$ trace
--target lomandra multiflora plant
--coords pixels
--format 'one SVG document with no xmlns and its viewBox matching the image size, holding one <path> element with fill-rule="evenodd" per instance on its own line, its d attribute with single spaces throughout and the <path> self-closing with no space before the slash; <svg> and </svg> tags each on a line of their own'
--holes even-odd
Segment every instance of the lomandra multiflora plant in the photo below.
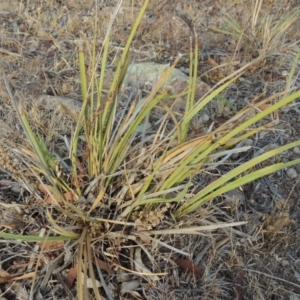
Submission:
<svg viewBox="0 0 300 300">
<path fill-rule="evenodd" d="M 82 42 L 78 44 L 80 77 L 82 97 L 82 107 L 78 116 L 65 107 L 64 108 L 76 121 L 76 127 L 71 134 L 70 153 L 69 160 L 59 161 L 47 147 L 42 135 L 32 130 L 24 111 L 14 100 L 7 81 L 5 78 L 6 87 L 30 145 L 29 149 L 15 149 L 16 153 L 22 154 L 23 160 L 37 184 L 37 188 L 31 192 L 44 197 L 48 220 L 47 233 L 44 237 L 39 237 L 27 231 L 22 234 L 9 233 L 5 231 L 0 232 L 0 236 L 9 239 L 46 243 L 62 240 L 73 240 L 72 247 L 76 256 L 73 270 L 76 278 L 78 299 L 87 299 L 92 289 L 95 299 L 101 299 L 99 280 L 109 299 L 114 299 L 103 277 L 102 269 L 112 267 L 128 270 L 128 266 L 122 265 L 121 246 L 132 245 L 145 250 L 145 244 L 160 243 L 159 234 L 192 234 L 204 230 L 212 230 L 217 228 L 244 224 L 244 222 L 221 224 L 199 227 L 174 229 L 176 224 L 182 217 L 195 211 L 204 204 L 225 193 L 261 177 L 299 163 L 300 159 L 287 162 L 280 162 L 261 168 L 261 163 L 287 150 L 300 145 L 300 141 L 296 141 L 252 158 L 211 182 L 201 190 L 193 193 L 191 189 L 193 179 L 196 175 L 229 158 L 231 154 L 241 151 L 238 145 L 244 140 L 275 125 L 271 122 L 259 123 L 266 117 L 300 97 L 300 91 L 290 94 L 286 91 L 276 96 L 282 98 L 271 105 L 274 96 L 247 107 L 216 129 L 197 137 L 190 138 L 191 121 L 211 101 L 215 98 L 252 65 L 250 63 L 219 84 L 201 99 L 195 99 L 195 93 L 197 76 L 198 48 L 196 40 L 194 49 L 190 54 L 190 81 L 187 89 L 179 95 L 169 95 L 164 85 L 179 60 L 180 56 L 159 77 L 155 85 L 145 98 L 136 97 L 133 91 L 126 99 L 125 104 L 121 109 L 118 101 L 123 97 L 122 86 L 129 63 L 130 46 L 149 1 L 145 1 L 131 32 L 111 82 L 109 92 L 104 96 L 103 89 L 109 50 L 111 30 L 118 8 L 110 21 L 101 52 L 96 53 L 96 43 L 90 44 L 87 38 L 82 35 Z M 147 126 L 141 126 L 145 120 L 149 119 L 154 108 L 159 104 L 167 110 L 154 133 L 147 131 Z M 186 100 L 185 111 L 180 120 L 176 119 L 171 109 L 163 105 L 165 100 L 176 99 L 184 96 Z M 158 281 L 161 274 L 153 273 L 139 261 L 134 272 Z M 185 254 L 185 252 L 170 246 L 170 250 Z M 85 47 L 91 50 L 87 59 L 84 52 Z M 23 177 L 21 181 L 27 188 L 30 184 Z M 111 246 L 115 250 L 114 255 L 108 255 Z M 168 228 L 164 228 L 164 219 L 168 219 Z M 69 171 L 68 176 L 64 173 L 66 163 Z M 266 103 L 270 104 L 264 110 L 259 109 Z M 264 57 L 257 57 L 253 63 L 257 62 Z M 170 130 L 170 119 L 175 123 Z M 139 259 L 135 256 L 130 258 L 135 262 Z M 100 75 L 96 76 L 100 66 Z"/>
</svg>

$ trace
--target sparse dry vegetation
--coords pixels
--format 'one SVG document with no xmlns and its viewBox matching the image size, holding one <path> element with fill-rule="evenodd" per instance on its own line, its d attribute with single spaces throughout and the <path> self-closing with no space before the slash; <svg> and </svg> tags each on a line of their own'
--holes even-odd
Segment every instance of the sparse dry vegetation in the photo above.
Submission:
<svg viewBox="0 0 300 300">
<path fill-rule="evenodd" d="M 145 1 L 88 1 L 0 0 L 0 268 L 0 299 L 300 299 L 299 186 L 300 121 L 299 98 L 300 14 L 298 1 L 191 1 L 151 1 L 141 19 Z M 149 62 L 158 64 L 152 76 Z M 147 71 L 146 76 L 138 71 L 140 67 Z"/>
</svg>

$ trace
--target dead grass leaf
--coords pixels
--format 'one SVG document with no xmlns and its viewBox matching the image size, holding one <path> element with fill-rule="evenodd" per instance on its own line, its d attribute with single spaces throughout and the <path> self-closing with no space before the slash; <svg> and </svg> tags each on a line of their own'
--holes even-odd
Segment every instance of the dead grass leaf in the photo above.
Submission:
<svg viewBox="0 0 300 300">
<path fill-rule="evenodd" d="M 208 63 L 214 65 L 215 66 L 219 66 L 219 65 L 215 60 L 210 57 L 207 59 L 207 61 Z"/>
<path fill-rule="evenodd" d="M 39 183 L 38 188 L 45 196 L 46 194 L 46 198 L 43 200 L 48 204 L 57 204 L 52 202 L 54 202 L 52 198 L 48 193 L 48 190 L 51 190 L 53 187 L 49 185 L 44 184 L 40 184 Z M 56 195 L 51 195 L 54 197 L 58 204 L 62 204 L 63 203 L 61 199 L 57 197 L 54 196 Z"/>
<path fill-rule="evenodd" d="M 43 246 L 43 250 L 46 252 L 56 251 L 62 249 L 63 249 L 64 245 L 64 241 L 45 241 L 47 242 L 43 242 L 39 243 L 39 245 L 42 249 Z"/>
<path fill-rule="evenodd" d="M 139 236 L 141 240 L 144 244 L 150 244 L 151 242 L 151 240 L 145 235 L 139 235 Z M 139 233 L 139 231 L 144 231 L 148 229 L 148 227 L 144 225 L 140 224 L 139 223 L 136 227 L 136 229 Z"/>
<path fill-rule="evenodd" d="M 43 200 L 48 204 L 55 204 L 52 197 L 54 197 L 54 198 L 59 205 L 63 204 L 63 201 L 58 197 L 54 194 L 52 194 L 52 196 L 49 195 L 47 189 L 50 191 L 54 188 L 53 187 L 49 185 L 43 184 L 39 184 L 38 187 L 38 189 L 47 197 Z M 74 196 L 72 192 L 73 191 L 69 191 L 65 193 L 64 192 L 63 196 L 66 201 L 72 203 L 74 202 Z"/>
<path fill-rule="evenodd" d="M 149 276 L 150 279 L 154 281 L 158 281 L 159 279 L 159 277 L 155 274 L 150 271 L 143 263 L 141 257 L 141 249 L 139 248 L 138 247 L 135 251 L 134 259 L 134 263 L 136 271 L 141 273 L 146 276 Z"/>
<path fill-rule="evenodd" d="M 0 279 L 0 283 L 4 283 L 9 282 L 15 280 L 21 280 L 31 278 L 33 278 L 35 274 L 34 272 L 29 272 L 31 273 L 24 274 L 20 276 L 21 275 L 15 275 L 1 276 Z"/>
<path fill-rule="evenodd" d="M 140 282 L 137 280 L 131 280 L 133 281 L 126 282 L 122 282 L 121 292 L 121 296 L 122 295 L 126 293 L 129 293 L 133 291 L 139 287 L 140 286 Z"/>
<path fill-rule="evenodd" d="M 63 196 L 66 201 L 72 203 L 74 202 L 74 195 L 72 191 L 67 191 L 69 192 L 64 193 Z"/>
<path fill-rule="evenodd" d="M 107 272 L 107 273 L 111 273 L 112 271 L 112 266 L 107 263 L 104 261 L 96 257 L 95 256 L 94 263 L 97 263 L 101 270 L 103 270 Z"/>
<path fill-rule="evenodd" d="M 269 104 L 264 103 L 264 104 L 259 105 L 258 108 L 263 111 L 269 108 L 271 105 Z"/>
<path fill-rule="evenodd" d="M 65 282 L 68 288 L 71 289 L 72 285 L 74 281 L 77 277 L 77 268 L 75 267 L 71 267 L 73 268 L 70 268 L 65 280 Z"/>
<path fill-rule="evenodd" d="M 191 273 L 200 277 L 202 277 L 204 270 L 201 270 L 200 267 L 199 267 L 192 262 L 186 259 L 180 258 L 178 258 L 173 261 L 179 266 L 185 270 L 189 271 Z"/>
<path fill-rule="evenodd" d="M 238 278 L 238 279 L 234 287 L 234 291 L 235 297 L 236 300 L 244 300 L 244 298 L 243 291 L 241 285 L 243 279 L 246 273 L 246 271 L 243 271 Z"/>
</svg>

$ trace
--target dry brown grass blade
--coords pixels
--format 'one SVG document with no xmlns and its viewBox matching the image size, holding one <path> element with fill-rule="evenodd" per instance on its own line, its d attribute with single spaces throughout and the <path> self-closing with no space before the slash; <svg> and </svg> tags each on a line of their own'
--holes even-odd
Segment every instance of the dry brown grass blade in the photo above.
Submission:
<svg viewBox="0 0 300 300">
<path fill-rule="evenodd" d="M 103 268 L 107 268 L 108 269 L 107 272 L 110 271 L 110 266 L 105 266 L 105 263 L 93 255 L 93 259 L 91 255 L 92 247 L 90 247 L 91 241 L 90 237 L 88 235 L 87 240 L 89 243 L 88 249 L 90 249 L 89 255 L 90 269 L 93 285 L 94 286 L 96 286 L 94 282 L 96 281 L 95 275 L 92 262 L 94 261 L 96 266 L 97 272 L 103 288 L 104 288 L 106 295 L 107 296 L 109 300 L 113 300 L 114 299 L 108 286 L 107 285 L 102 273 L 101 269 Z M 99 293 L 99 298 L 96 299 L 102 299 L 100 295 Z M 98 287 L 94 287 L 94 289 L 96 288 Z M 96 291 L 96 295 L 98 294 Z"/>
<path fill-rule="evenodd" d="M 161 279 L 157 276 L 157 274 L 151 272 L 143 263 L 141 257 L 141 250 L 142 249 L 139 248 L 135 249 L 134 258 L 135 271 L 140 272 L 140 274 L 147 277 L 152 281 L 157 281 Z"/>
<path fill-rule="evenodd" d="M 42 274 L 44 274 L 42 282 L 40 283 L 40 287 L 41 289 L 45 289 L 47 287 L 50 277 L 58 273 L 60 269 L 65 269 L 73 259 L 74 258 L 70 257 L 66 260 L 66 253 L 70 252 L 70 250 L 74 248 L 79 242 L 78 240 L 77 240 L 70 245 L 65 247 L 64 251 L 55 258 L 49 262 L 47 266 L 43 269 Z M 60 262 L 64 260 L 65 260 L 63 266 L 57 267 L 62 263 Z"/>
<path fill-rule="evenodd" d="M 100 259 L 95 256 L 93 258 L 93 262 L 99 266 L 101 270 L 103 270 L 107 272 L 108 273 L 114 272 L 113 271 L 113 269 L 111 265 L 104 261 Z"/>
<path fill-rule="evenodd" d="M 155 274 L 151 272 L 145 272 L 145 273 L 138 271 L 133 270 L 132 268 L 130 269 L 118 264 L 116 264 L 116 267 L 120 268 L 122 270 L 126 271 L 126 272 L 138 275 L 142 276 L 140 275 L 147 277 L 148 275 L 150 279 L 151 278 L 154 276 L 165 276 L 169 274 L 167 272 L 155 273 Z"/>
<path fill-rule="evenodd" d="M 78 298 L 79 300 L 83 300 L 87 299 L 88 295 L 87 288 L 87 267 L 86 262 L 84 258 L 85 251 L 84 250 L 86 239 L 87 229 L 89 228 L 85 227 L 84 228 L 78 242 L 79 244 L 79 248 L 77 252 L 77 288 Z M 83 268 L 84 272 L 82 274 L 82 270 Z"/>
<path fill-rule="evenodd" d="M 105 191 L 107 191 L 103 188 L 101 188 L 101 189 L 98 194 L 98 195 L 90 209 L 88 213 L 89 214 L 96 208 L 102 199 L 105 194 Z"/>
<path fill-rule="evenodd" d="M 38 273 L 38 271 L 39 263 L 41 259 L 43 254 L 46 241 L 46 239 L 45 239 L 40 250 L 37 260 L 34 273 L 36 274 L 33 277 L 31 286 L 30 290 L 30 294 L 29 299 L 32 300 L 34 299 L 34 289 L 36 281 L 36 277 Z M 35 259 L 34 255 L 39 249 L 39 244 L 36 244 L 34 248 L 34 252 L 31 258 L 32 259 L 34 260 Z M 39 235 L 40 237 L 44 236 L 46 230 L 44 229 L 42 229 Z M 32 268 L 31 263 L 28 267 L 29 271 Z M 48 235 L 49 237 L 49 234 Z"/>
<path fill-rule="evenodd" d="M 73 267 L 72 266 L 69 270 L 65 279 L 65 283 L 70 290 L 74 282 L 77 277 L 77 266 Z"/>
<path fill-rule="evenodd" d="M 167 156 L 165 157 L 161 163 L 163 165 L 164 165 L 168 162 L 172 160 L 171 159 L 175 157 L 177 161 L 177 156 L 185 152 L 184 156 L 189 154 L 189 152 L 193 151 L 195 146 L 202 144 L 207 143 L 207 146 L 209 146 L 213 139 L 213 134 L 208 134 L 206 135 L 205 135 L 190 141 L 184 143 L 170 151 L 169 152 Z M 174 162 L 170 162 L 171 166 L 173 163 Z"/>
<path fill-rule="evenodd" d="M 273 280 L 279 280 L 277 281 L 282 282 L 292 286 L 298 289 L 300 289 L 300 285 L 298 284 L 296 284 L 290 281 L 283 279 L 279 277 L 275 276 L 262 272 L 258 271 L 259 270 L 247 269 L 243 269 L 248 272 L 256 273 L 269 278 Z"/>
<path fill-rule="evenodd" d="M 17 57 L 21 57 L 23 56 L 17 53 L 12 52 L 2 48 L 0 48 L 0 53 L 4 53 L 4 54 L 13 56 Z"/>
<path fill-rule="evenodd" d="M 185 270 L 188 271 L 193 274 L 197 276 L 202 277 L 202 276 L 204 272 L 200 267 L 196 265 L 192 262 L 189 260 L 181 258 L 177 258 L 173 261 L 179 266 Z"/>
<path fill-rule="evenodd" d="M 234 291 L 235 297 L 236 300 L 244 300 L 244 298 L 243 291 L 241 286 L 243 278 L 244 278 L 246 273 L 247 273 L 246 271 L 242 271 L 238 278 L 236 283 L 234 287 Z"/>
<path fill-rule="evenodd" d="M 88 268 L 90 277 L 92 284 L 93 289 L 95 297 L 97 300 L 101 300 L 102 298 L 100 295 L 99 290 L 97 284 L 97 280 L 96 280 L 94 271 L 93 267 L 92 252 L 93 251 L 92 248 L 91 244 L 92 244 L 91 240 L 90 235 L 91 234 L 87 233 L 86 242 L 86 252 L 88 264 Z M 103 282 L 102 281 L 102 286 L 105 288 L 103 284 Z M 104 283 L 105 285 L 105 282 Z"/>
<path fill-rule="evenodd" d="M 0 283 L 5 283 L 13 281 L 17 281 L 26 279 L 33 278 L 35 276 L 35 272 L 28 272 L 30 273 L 26 273 L 22 275 L 12 275 L 0 276 Z"/>
<path fill-rule="evenodd" d="M 199 232 L 209 230 L 213 230 L 222 228 L 226 228 L 230 227 L 244 225 L 248 223 L 243 221 L 243 222 L 223 223 L 209 225 L 203 226 L 184 228 L 169 229 L 163 230 L 153 230 L 138 232 L 135 233 L 138 234 L 157 235 L 166 234 L 199 234 Z"/>
</svg>

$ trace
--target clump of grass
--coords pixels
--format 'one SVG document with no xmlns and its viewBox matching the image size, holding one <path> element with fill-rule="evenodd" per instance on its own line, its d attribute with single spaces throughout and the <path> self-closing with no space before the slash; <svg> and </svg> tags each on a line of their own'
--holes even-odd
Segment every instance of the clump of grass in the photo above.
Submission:
<svg viewBox="0 0 300 300">
<path fill-rule="evenodd" d="M 261 177 L 298 163 L 300 159 L 260 168 L 260 163 L 287 150 L 300 145 L 300 140 L 262 154 L 233 169 L 224 176 L 218 178 L 196 193 L 190 193 L 191 182 L 196 175 L 225 161 L 232 154 L 242 150 L 238 146 L 240 142 L 264 130 L 274 124 L 257 125 L 262 119 L 295 100 L 300 96 L 300 90 L 290 95 L 286 94 L 276 103 L 260 112 L 261 105 L 271 101 L 271 97 L 241 111 L 217 129 L 196 138 L 189 139 L 192 119 L 211 101 L 240 76 L 247 66 L 237 72 L 200 100 L 195 99 L 198 55 L 198 47 L 196 42 L 190 58 L 190 82 L 185 94 L 187 100 L 184 114 L 181 120 L 177 120 L 170 109 L 166 107 L 166 113 L 155 133 L 148 133 L 146 127 L 139 127 L 150 115 L 157 104 L 171 98 L 175 99 L 182 95 L 170 96 L 163 86 L 174 69 L 180 56 L 161 75 L 147 97 L 140 99 L 133 99 L 133 94 L 127 100 L 124 108 L 120 109 L 118 101 L 122 95 L 122 85 L 129 63 L 129 48 L 149 1 L 145 1 L 132 30 L 118 64 L 107 97 L 102 93 L 109 50 L 110 33 L 115 16 L 112 17 L 101 52 L 97 54 L 95 48 L 82 36 L 83 43 L 78 45 L 81 88 L 83 104 L 79 116 L 72 115 L 77 121 L 77 126 L 72 135 L 70 150 L 69 165 L 65 167 L 65 162 L 56 158 L 47 148 L 42 136 L 33 132 L 29 125 L 27 117 L 20 107 L 17 107 L 6 80 L 7 88 L 20 121 L 31 144 L 31 149 L 22 150 L 27 166 L 38 182 L 38 190 L 45 193 L 53 208 L 47 212 L 50 231 L 47 237 L 29 236 L 0 232 L 1 237 L 32 241 L 76 240 L 72 247 L 77 247 L 75 264 L 76 272 L 78 299 L 87 298 L 89 293 L 86 279 L 91 277 L 91 285 L 95 299 L 101 299 L 97 278 L 99 278 L 108 298 L 113 299 L 112 295 L 104 280 L 99 262 L 99 257 L 112 265 L 123 268 L 118 255 L 108 255 L 108 247 L 118 248 L 121 244 L 129 241 L 145 250 L 143 243 L 154 241 L 160 243 L 155 236 L 166 233 L 197 233 L 201 230 L 218 229 L 218 225 L 202 228 L 166 230 L 160 225 L 165 218 L 174 224 L 184 216 L 198 209 L 205 203 L 227 192 Z M 155 274 L 145 268 L 141 267 L 135 270 L 158 281 L 160 274 Z M 174 129 L 168 130 L 169 115 L 174 122 Z M 219 224 L 223 227 L 244 224 L 240 222 L 231 224 Z M 87 59 L 84 53 L 84 45 L 90 50 Z M 101 64 L 100 77 L 96 72 Z M 133 226 L 135 231 L 127 233 Z M 63 226 L 62 217 L 67 225 Z M 256 59 L 263 59 L 265 54 Z"/>
<path fill-rule="evenodd" d="M 250 60 L 257 57 L 263 53 L 266 57 L 282 51 L 286 52 L 289 47 L 290 47 L 296 44 L 292 42 L 288 44 L 282 41 L 288 40 L 287 36 L 296 20 L 299 20 L 299 8 L 295 8 L 284 15 L 279 17 L 278 15 L 263 12 L 262 9 L 263 0 L 252 0 L 252 6 L 251 13 L 247 14 L 245 10 L 241 20 L 236 20 L 233 16 L 229 15 L 226 16 L 225 21 L 224 28 L 211 28 L 215 31 L 232 37 L 236 43 L 236 50 L 241 49 L 245 56 Z M 272 9 L 270 6 L 268 10 Z"/>
</svg>

